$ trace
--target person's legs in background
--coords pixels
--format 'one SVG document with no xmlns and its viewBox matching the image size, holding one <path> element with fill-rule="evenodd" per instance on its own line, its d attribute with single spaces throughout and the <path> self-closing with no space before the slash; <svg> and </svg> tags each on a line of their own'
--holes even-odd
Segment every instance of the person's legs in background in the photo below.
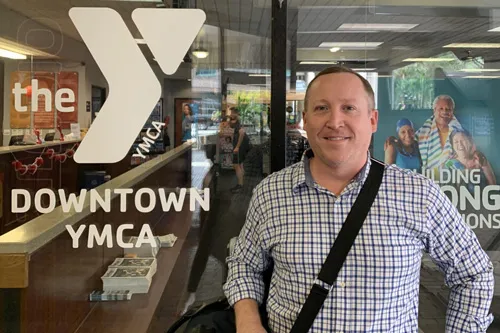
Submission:
<svg viewBox="0 0 500 333">
<path fill-rule="evenodd" d="M 233 167 L 235 171 L 237 178 L 238 184 L 230 190 L 234 193 L 237 193 L 241 191 L 243 187 L 244 183 L 244 176 L 243 161 L 242 154 L 240 153 L 236 153 L 234 154 L 233 155 Z"/>
</svg>

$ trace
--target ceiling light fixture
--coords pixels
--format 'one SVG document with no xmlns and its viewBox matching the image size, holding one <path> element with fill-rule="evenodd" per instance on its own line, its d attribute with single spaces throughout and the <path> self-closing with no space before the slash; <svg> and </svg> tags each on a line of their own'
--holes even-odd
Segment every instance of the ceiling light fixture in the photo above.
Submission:
<svg viewBox="0 0 500 333">
<path fill-rule="evenodd" d="M 193 50 L 192 52 L 194 56 L 200 59 L 203 59 L 208 57 L 209 53 L 207 50 L 200 48 Z"/>
<path fill-rule="evenodd" d="M 403 62 L 447 62 L 457 60 L 453 58 L 406 58 L 408 59 L 404 59 Z"/>
<path fill-rule="evenodd" d="M 488 30 L 488 32 L 500 32 L 500 27 L 498 27 Z"/>
<path fill-rule="evenodd" d="M 337 30 L 342 31 L 342 30 L 353 31 L 363 31 L 367 30 L 378 31 L 407 31 L 412 29 L 418 26 L 418 24 L 384 24 L 374 23 L 376 24 L 368 23 L 356 23 L 352 24 L 348 23 L 343 23 L 345 24 L 340 25 Z"/>
<path fill-rule="evenodd" d="M 443 46 L 443 48 L 500 48 L 500 43 L 454 43 Z"/>
<path fill-rule="evenodd" d="M 341 49 L 338 47 L 334 47 L 330 49 L 330 52 L 334 53 L 339 51 Z"/>
<path fill-rule="evenodd" d="M 352 68 L 352 70 L 357 71 L 373 71 L 377 69 L 375 68 Z"/>
<path fill-rule="evenodd" d="M 8 58 L 11 59 L 22 60 L 27 59 L 27 56 L 23 54 L 18 53 L 3 49 L 0 49 L 0 57 Z"/>
<path fill-rule="evenodd" d="M 338 64 L 338 62 L 336 61 L 302 61 L 298 64 L 305 65 L 323 65 Z"/>
<path fill-rule="evenodd" d="M 370 30 L 359 30 L 353 31 L 345 30 L 343 31 L 335 30 L 333 31 L 297 31 L 297 34 L 336 34 L 355 33 L 376 33 L 380 31 Z"/>
<path fill-rule="evenodd" d="M 476 73 L 483 72 L 499 72 L 500 70 L 500 69 L 486 69 L 474 68 L 470 68 L 468 69 L 462 69 L 459 71 L 464 72 Z"/>
<path fill-rule="evenodd" d="M 269 77 L 272 75 L 270 74 L 250 74 L 247 76 L 252 77 Z"/>
<path fill-rule="evenodd" d="M 479 79 L 496 79 L 500 78 L 500 76 L 485 76 L 475 75 L 471 75 L 469 76 L 464 76 L 464 78 Z"/>
<path fill-rule="evenodd" d="M 135 39 L 136 43 L 139 44 L 146 44 L 146 41 L 143 39 Z"/>
<path fill-rule="evenodd" d="M 329 48 L 338 47 L 344 49 L 344 50 L 355 49 L 359 50 L 360 49 L 374 49 L 378 47 L 384 43 L 382 42 L 324 42 L 319 45 L 320 48 L 324 47 L 325 48 Z"/>
</svg>

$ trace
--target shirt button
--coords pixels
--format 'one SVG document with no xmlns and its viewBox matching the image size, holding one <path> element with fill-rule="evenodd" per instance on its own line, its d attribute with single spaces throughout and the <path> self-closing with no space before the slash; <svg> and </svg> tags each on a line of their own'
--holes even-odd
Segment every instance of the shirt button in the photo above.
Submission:
<svg viewBox="0 0 500 333">
<path fill-rule="evenodd" d="M 339 285 L 341 288 L 345 288 L 346 284 L 344 282 L 340 282 Z M 340 333 L 342 333 L 341 331 Z"/>
</svg>

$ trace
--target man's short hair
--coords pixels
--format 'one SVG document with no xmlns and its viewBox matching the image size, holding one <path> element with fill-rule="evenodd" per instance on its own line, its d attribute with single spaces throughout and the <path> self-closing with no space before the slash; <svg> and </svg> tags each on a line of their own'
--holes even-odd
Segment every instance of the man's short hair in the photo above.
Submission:
<svg viewBox="0 0 500 333">
<path fill-rule="evenodd" d="M 325 69 L 316 75 L 314 79 L 310 82 L 307 88 L 304 101 L 305 105 L 305 109 L 307 113 L 308 107 L 307 105 L 308 101 L 310 87 L 311 87 L 315 80 L 324 75 L 340 73 L 349 73 L 357 76 L 361 81 L 368 96 L 369 100 L 369 107 L 370 111 L 375 108 L 375 100 L 374 93 L 373 89 L 368 81 L 362 76 L 358 73 L 349 68 L 342 66 L 333 66 Z"/>
<path fill-rule="evenodd" d="M 439 100 L 443 100 L 447 101 L 449 105 L 450 105 L 453 110 L 455 110 L 455 103 L 452 97 L 448 95 L 440 95 L 436 97 L 433 102 L 433 108 L 434 110 Z"/>
</svg>

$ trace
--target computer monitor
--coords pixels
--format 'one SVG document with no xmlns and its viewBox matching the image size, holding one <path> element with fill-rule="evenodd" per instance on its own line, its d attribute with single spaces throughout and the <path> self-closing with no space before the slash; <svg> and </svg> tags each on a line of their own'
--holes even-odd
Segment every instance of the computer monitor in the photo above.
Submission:
<svg viewBox="0 0 500 333">
<path fill-rule="evenodd" d="M 23 142 L 24 135 L 12 135 L 10 139 L 9 146 L 12 146 Z"/>
<path fill-rule="evenodd" d="M 53 132 L 49 133 L 47 133 L 45 137 L 45 141 L 47 142 L 50 141 L 54 141 L 54 139 L 55 133 Z"/>
</svg>

